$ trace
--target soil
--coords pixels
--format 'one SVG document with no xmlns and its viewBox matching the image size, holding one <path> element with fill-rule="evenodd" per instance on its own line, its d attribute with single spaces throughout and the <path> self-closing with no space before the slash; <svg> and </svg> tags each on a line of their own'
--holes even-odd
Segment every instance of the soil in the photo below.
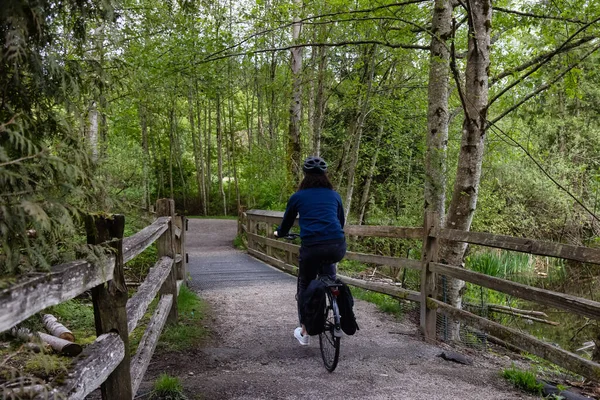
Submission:
<svg viewBox="0 0 600 400">
<path fill-rule="evenodd" d="M 205 319 L 213 336 L 193 349 L 176 353 L 156 352 L 137 397 L 149 395 L 152 383 L 160 373 L 167 373 L 180 378 L 189 399 L 404 399 L 421 400 L 448 399 L 479 400 L 532 399 L 536 398 L 518 391 L 500 377 L 500 371 L 512 364 L 510 359 L 485 353 L 467 354 L 473 365 L 463 365 L 442 359 L 439 355 L 449 348 L 423 342 L 417 326 L 410 318 L 401 321 L 379 311 L 373 304 L 357 300 L 354 308 L 361 329 L 353 336 L 343 336 L 341 343 L 341 354 L 338 368 L 332 374 L 326 371 L 321 360 L 318 337 L 312 337 L 310 346 L 300 346 L 292 334 L 297 322 L 295 297 L 296 279 L 258 261 L 232 246 L 236 231 L 236 220 L 190 220 L 187 234 L 188 270 L 192 280 L 190 286 L 210 305 L 211 315 Z"/>
</svg>

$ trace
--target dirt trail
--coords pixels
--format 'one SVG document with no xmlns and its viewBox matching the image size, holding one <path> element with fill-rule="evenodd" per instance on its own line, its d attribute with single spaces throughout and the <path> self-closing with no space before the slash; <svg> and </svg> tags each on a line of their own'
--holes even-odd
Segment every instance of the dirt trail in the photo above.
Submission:
<svg viewBox="0 0 600 400">
<path fill-rule="evenodd" d="M 418 400 L 449 399 L 477 400 L 535 399 L 513 389 L 498 374 L 510 361 L 486 356 L 474 357 L 472 367 L 445 361 L 437 356 L 443 349 L 420 341 L 417 326 L 408 322 L 400 322 L 380 312 L 370 303 L 357 300 L 355 312 L 361 329 L 355 336 L 342 338 L 340 363 L 334 373 L 328 373 L 322 365 L 317 337 L 313 337 L 310 346 L 301 347 L 292 335 L 297 322 L 295 300 L 295 279 L 264 264 L 233 248 L 231 244 L 236 232 L 236 222 L 229 220 L 190 220 L 187 241 L 192 288 L 212 307 L 212 319 L 206 323 L 215 334 L 209 343 L 194 350 L 181 353 L 156 354 L 138 396 L 144 394 L 155 377 L 162 372 L 179 376 L 189 397 L 193 399 L 406 399 Z"/>
</svg>

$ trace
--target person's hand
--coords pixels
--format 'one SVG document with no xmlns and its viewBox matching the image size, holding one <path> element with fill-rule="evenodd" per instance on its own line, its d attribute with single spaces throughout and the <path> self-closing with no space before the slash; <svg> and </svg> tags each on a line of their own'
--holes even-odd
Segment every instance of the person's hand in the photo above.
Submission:
<svg viewBox="0 0 600 400">
<path fill-rule="evenodd" d="M 273 233 L 274 237 L 277 237 L 275 238 L 280 237 L 278 235 L 278 231 L 275 230 Z"/>
</svg>

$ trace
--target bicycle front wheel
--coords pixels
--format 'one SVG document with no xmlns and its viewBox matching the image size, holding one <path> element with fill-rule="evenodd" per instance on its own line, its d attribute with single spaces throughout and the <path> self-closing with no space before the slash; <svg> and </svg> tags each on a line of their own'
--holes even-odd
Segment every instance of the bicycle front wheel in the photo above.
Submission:
<svg viewBox="0 0 600 400">
<path fill-rule="evenodd" d="M 321 354 L 325 367 L 329 372 L 333 372 L 338 364 L 340 347 L 340 340 L 339 333 L 336 336 L 336 323 L 337 321 L 339 331 L 339 312 L 334 298 L 328 293 L 327 298 L 327 306 L 325 312 L 325 325 L 323 333 L 319 334 L 319 339 Z"/>
</svg>

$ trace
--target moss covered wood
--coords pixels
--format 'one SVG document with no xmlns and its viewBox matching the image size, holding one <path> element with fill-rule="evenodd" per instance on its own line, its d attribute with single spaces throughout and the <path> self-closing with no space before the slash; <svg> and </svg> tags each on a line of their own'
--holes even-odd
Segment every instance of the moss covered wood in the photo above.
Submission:
<svg viewBox="0 0 600 400">
<path fill-rule="evenodd" d="M 124 346 L 124 355 L 122 361 L 108 377 L 101 387 L 102 396 L 103 400 L 120 399 L 132 399 L 130 372 L 129 336 L 126 305 L 128 298 L 128 293 L 125 281 L 123 266 L 123 234 L 125 223 L 124 215 L 116 215 L 109 217 L 98 215 L 87 215 L 86 220 L 86 230 L 89 244 L 97 245 L 104 244 L 115 256 L 115 266 L 113 274 L 113 279 L 92 289 L 92 299 L 94 310 L 94 317 L 97 336 L 112 332 L 117 332 Z"/>
</svg>

